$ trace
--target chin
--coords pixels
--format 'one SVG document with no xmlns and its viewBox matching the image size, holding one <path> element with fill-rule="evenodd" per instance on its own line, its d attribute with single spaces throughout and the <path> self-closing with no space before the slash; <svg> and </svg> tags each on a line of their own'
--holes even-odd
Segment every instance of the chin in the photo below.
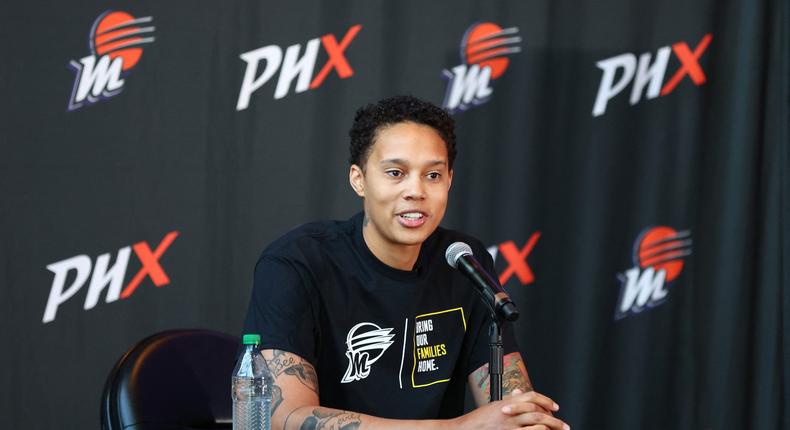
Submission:
<svg viewBox="0 0 790 430">
<path fill-rule="evenodd" d="M 418 231 L 403 232 L 399 234 L 394 235 L 395 241 L 403 245 L 413 246 L 420 245 L 426 240 L 435 229 L 435 227 L 431 229 L 420 229 L 419 233 Z"/>
</svg>

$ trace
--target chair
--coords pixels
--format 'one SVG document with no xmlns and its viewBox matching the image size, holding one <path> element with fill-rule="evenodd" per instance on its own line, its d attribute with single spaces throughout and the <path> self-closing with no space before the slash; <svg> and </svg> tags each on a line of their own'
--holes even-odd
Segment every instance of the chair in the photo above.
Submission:
<svg viewBox="0 0 790 430">
<path fill-rule="evenodd" d="M 101 404 L 101 424 L 103 430 L 159 430 L 232 428 L 231 376 L 239 346 L 239 340 L 232 336 L 208 330 L 187 329 L 160 332 L 144 339 L 132 347 L 120 358 L 111 371 L 105 384 Z"/>
</svg>

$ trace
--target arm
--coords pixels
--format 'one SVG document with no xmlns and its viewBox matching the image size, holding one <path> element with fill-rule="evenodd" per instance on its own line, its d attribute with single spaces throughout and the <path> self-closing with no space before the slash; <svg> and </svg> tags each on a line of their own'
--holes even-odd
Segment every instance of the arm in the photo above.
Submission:
<svg viewBox="0 0 790 430">
<path fill-rule="evenodd" d="M 311 364 L 297 355 L 276 349 L 265 349 L 262 353 L 274 379 L 272 406 L 272 429 L 281 430 L 346 430 L 369 429 L 413 429 L 422 430 L 452 428 L 450 422 L 437 420 L 396 420 L 380 418 L 354 412 L 322 407 L 319 404 L 319 391 L 317 374 Z"/>
<path fill-rule="evenodd" d="M 503 356 L 503 372 L 502 376 L 503 400 L 498 402 L 502 413 L 520 418 L 521 425 L 543 425 L 545 429 L 560 430 L 570 430 L 569 426 L 560 420 L 553 417 L 552 411 L 556 411 L 560 408 L 554 401 L 534 391 L 522 358 L 519 352 L 514 352 Z M 479 409 L 489 404 L 490 394 L 490 387 L 489 364 L 487 363 L 468 375 L 469 388 Z"/>
<path fill-rule="evenodd" d="M 514 390 L 518 389 L 523 393 L 529 392 L 533 390 L 526 368 L 519 352 L 514 352 L 503 356 L 503 371 L 502 375 L 503 397 L 507 397 L 513 394 Z M 469 385 L 476 404 L 479 407 L 488 403 L 490 398 L 489 364 L 487 363 L 470 374 L 468 380 Z"/>
<path fill-rule="evenodd" d="M 551 429 L 562 429 L 564 423 L 548 415 L 517 411 L 522 404 L 530 405 L 530 411 L 540 408 L 550 409 L 554 403 L 545 396 L 532 392 L 521 398 L 517 395 L 506 400 L 482 406 L 466 415 L 450 420 L 398 420 L 381 418 L 353 412 L 323 407 L 319 404 L 319 391 L 317 374 L 311 364 L 297 355 L 279 350 L 268 349 L 261 351 L 274 378 L 272 408 L 272 429 L 279 430 L 374 430 L 378 429 L 397 430 L 439 430 L 452 429 L 487 430 L 512 429 L 531 424 L 542 424 Z"/>
</svg>

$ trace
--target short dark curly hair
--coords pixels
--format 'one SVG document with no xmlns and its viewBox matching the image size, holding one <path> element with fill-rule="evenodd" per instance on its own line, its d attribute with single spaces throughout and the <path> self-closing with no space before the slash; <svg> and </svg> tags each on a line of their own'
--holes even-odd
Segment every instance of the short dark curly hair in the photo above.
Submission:
<svg viewBox="0 0 790 430">
<path fill-rule="evenodd" d="M 412 96 L 397 96 L 384 99 L 374 104 L 369 104 L 357 110 L 353 125 L 349 132 L 350 142 L 350 153 L 349 164 L 357 165 L 364 169 L 370 150 L 379 131 L 389 126 L 404 122 L 412 122 L 429 126 L 433 128 L 445 142 L 448 154 L 448 169 L 452 169 L 453 163 L 457 153 L 455 131 L 455 121 L 445 110 L 429 102 L 424 101 Z"/>
</svg>

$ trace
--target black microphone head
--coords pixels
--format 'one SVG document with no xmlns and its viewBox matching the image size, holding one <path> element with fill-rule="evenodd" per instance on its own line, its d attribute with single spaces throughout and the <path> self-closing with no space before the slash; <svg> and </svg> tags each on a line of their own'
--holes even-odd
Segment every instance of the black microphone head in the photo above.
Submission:
<svg viewBox="0 0 790 430">
<path fill-rule="evenodd" d="M 457 261 L 461 256 L 466 255 L 473 255 L 471 247 L 467 244 L 463 242 L 453 242 L 447 249 L 445 255 L 447 263 L 452 267 L 457 269 Z"/>
</svg>

